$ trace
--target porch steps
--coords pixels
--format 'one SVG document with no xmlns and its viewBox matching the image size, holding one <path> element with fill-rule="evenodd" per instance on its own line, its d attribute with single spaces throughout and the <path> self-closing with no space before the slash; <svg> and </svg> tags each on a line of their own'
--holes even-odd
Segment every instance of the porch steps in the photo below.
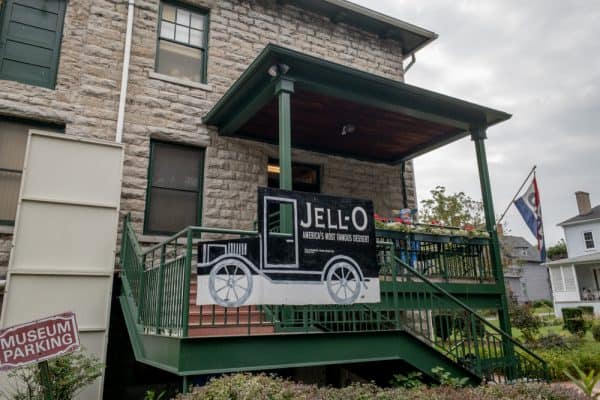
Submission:
<svg viewBox="0 0 600 400">
<path fill-rule="evenodd" d="M 195 277 L 192 277 L 190 287 L 188 329 L 188 337 L 232 336 L 266 335 L 275 333 L 275 329 L 272 323 L 267 322 L 265 314 L 259 307 L 255 306 L 233 307 L 226 307 L 215 305 L 196 305 L 197 283 Z"/>
</svg>

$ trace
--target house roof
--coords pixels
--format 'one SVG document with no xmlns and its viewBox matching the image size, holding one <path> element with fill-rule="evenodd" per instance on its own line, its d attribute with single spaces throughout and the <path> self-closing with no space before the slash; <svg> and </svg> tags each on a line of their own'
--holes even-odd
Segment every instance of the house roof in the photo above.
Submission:
<svg viewBox="0 0 600 400">
<path fill-rule="evenodd" d="M 555 265 L 574 264 L 580 264 L 593 263 L 600 262 L 600 252 L 593 253 L 575 257 L 561 259 L 555 261 L 547 262 L 546 265 L 551 266 Z"/>
<path fill-rule="evenodd" d="M 537 248 L 529 243 L 527 240 L 520 236 L 504 235 L 498 237 L 505 257 L 515 260 L 538 263 L 541 262 L 540 254 Z"/>
<path fill-rule="evenodd" d="M 572 217 L 558 224 L 558 226 L 562 226 L 572 224 L 589 221 L 589 220 L 593 220 L 600 219 L 600 205 L 597 206 L 592 208 L 590 212 L 586 214 L 581 215 L 581 214 L 574 217 Z"/>
<path fill-rule="evenodd" d="M 269 44 L 202 120 L 207 124 L 218 127 L 221 135 L 230 136 L 276 144 L 278 140 L 278 105 L 275 89 L 278 80 L 268 74 L 270 66 L 284 64 L 287 68 L 284 78 L 294 83 L 291 98 L 292 146 L 296 148 L 357 159 L 390 164 L 397 164 L 469 135 L 473 127 L 485 128 L 511 118 L 510 114 L 342 65 L 273 44 Z M 356 127 L 353 134 L 339 135 L 348 123 Z"/>
<path fill-rule="evenodd" d="M 436 33 L 359 5 L 346 0 L 296 0 L 292 1 L 278 0 L 285 3 L 326 16 L 332 21 L 338 23 L 345 23 L 376 34 L 383 38 L 396 39 L 402 47 L 402 53 L 407 56 L 415 52 L 430 43 L 438 37 Z"/>
</svg>

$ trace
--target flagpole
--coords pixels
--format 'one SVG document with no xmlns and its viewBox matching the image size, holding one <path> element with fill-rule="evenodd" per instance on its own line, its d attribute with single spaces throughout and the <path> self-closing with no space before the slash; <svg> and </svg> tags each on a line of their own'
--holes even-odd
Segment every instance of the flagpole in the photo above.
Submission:
<svg viewBox="0 0 600 400">
<path fill-rule="evenodd" d="M 496 225 L 500 224 L 503 219 L 508 211 L 510 207 L 514 202 L 518 196 L 532 174 L 535 174 L 535 171 L 537 167 L 535 164 L 521 185 L 512 199 L 508 204 L 504 211 L 498 220 L 497 219 Z"/>
</svg>

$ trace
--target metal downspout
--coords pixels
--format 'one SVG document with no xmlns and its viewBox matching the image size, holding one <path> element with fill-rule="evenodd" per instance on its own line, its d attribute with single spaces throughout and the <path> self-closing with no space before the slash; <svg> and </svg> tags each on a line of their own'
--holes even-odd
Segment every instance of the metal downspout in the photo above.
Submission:
<svg viewBox="0 0 600 400">
<path fill-rule="evenodd" d="M 126 98 L 127 94 L 131 47 L 134 12 L 135 0 L 128 0 L 128 10 L 127 25 L 125 41 L 121 86 L 118 111 L 116 133 L 115 141 L 118 143 L 122 142 L 124 122 Z"/>
</svg>

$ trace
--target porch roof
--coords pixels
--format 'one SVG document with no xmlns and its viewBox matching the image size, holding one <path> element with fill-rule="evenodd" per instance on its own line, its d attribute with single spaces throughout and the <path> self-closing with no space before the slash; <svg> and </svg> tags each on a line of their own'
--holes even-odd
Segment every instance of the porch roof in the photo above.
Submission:
<svg viewBox="0 0 600 400">
<path fill-rule="evenodd" d="M 217 126 L 220 134 L 276 144 L 278 140 L 278 104 L 275 90 L 278 80 L 268 73 L 270 66 L 283 64 L 289 67 L 283 78 L 294 82 L 294 93 L 291 99 L 292 146 L 318 152 L 383 163 L 395 164 L 415 157 L 466 136 L 473 127 L 485 128 L 511 118 L 507 113 L 458 99 L 328 61 L 275 45 L 269 44 L 202 120 L 207 124 Z M 343 125 L 354 125 L 354 131 L 342 136 Z"/>
<path fill-rule="evenodd" d="M 596 253 L 587 254 L 580 256 L 568 258 L 552 261 L 545 263 L 548 266 L 552 266 L 570 264 L 581 264 L 596 263 L 600 263 L 600 252 L 594 252 Z"/>
</svg>

